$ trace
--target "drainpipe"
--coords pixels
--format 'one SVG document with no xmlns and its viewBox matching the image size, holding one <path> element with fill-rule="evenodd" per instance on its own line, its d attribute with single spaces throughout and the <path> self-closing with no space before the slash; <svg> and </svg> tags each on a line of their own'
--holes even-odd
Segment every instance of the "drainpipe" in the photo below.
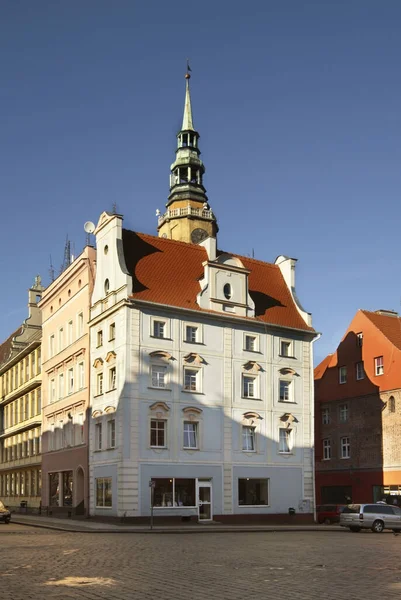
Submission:
<svg viewBox="0 0 401 600">
<path fill-rule="evenodd" d="M 316 495 L 315 472 L 315 441 L 314 436 L 315 428 L 314 424 L 315 416 L 315 402 L 314 385 L 313 346 L 314 343 L 319 340 L 322 334 L 318 333 L 311 343 L 311 366 L 310 373 L 311 385 L 311 409 L 310 413 L 311 417 L 311 441 L 313 442 L 311 447 L 312 461 L 312 474 L 313 496 L 313 506 L 314 520 L 316 523 Z"/>
</svg>

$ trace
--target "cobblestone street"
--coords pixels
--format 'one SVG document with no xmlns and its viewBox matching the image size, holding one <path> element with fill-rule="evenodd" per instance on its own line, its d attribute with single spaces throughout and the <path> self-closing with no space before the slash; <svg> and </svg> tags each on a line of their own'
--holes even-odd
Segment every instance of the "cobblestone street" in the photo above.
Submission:
<svg viewBox="0 0 401 600">
<path fill-rule="evenodd" d="M 379 535 L 368 532 L 352 534 L 347 531 L 310 532 L 213 533 L 200 535 L 182 534 L 143 534 L 63 533 L 12 524 L 0 527 L 1 555 L 0 596 L 2 600 L 38 600 L 54 598 L 92 600 L 103 598 L 110 600 L 130 599 L 199 600 L 307 599 L 328 598 L 339 600 L 401 598 L 401 570 L 399 564 L 401 549 L 401 536 L 385 533 Z"/>
</svg>

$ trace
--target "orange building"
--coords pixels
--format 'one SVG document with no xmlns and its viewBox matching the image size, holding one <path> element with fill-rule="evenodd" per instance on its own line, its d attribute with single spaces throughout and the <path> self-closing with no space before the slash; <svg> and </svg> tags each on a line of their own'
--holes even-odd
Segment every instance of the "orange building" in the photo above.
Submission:
<svg viewBox="0 0 401 600">
<path fill-rule="evenodd" d="M 358 310 L 335 353 L 327 356 L 315 369 L 315 437 L 316 503 L 344 503 L 349 497 L 355 502 L 370 502 L 379 500 L 384 496 L 392 502 L 401 503 L 401 320 L 396 312 L 380 310 L 373 312 Z"/>
</svg>

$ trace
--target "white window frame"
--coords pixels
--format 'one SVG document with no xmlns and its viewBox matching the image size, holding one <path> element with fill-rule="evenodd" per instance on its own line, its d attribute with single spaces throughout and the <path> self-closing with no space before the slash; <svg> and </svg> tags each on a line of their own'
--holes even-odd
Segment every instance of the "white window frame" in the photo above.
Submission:
<svg viewBox="0 0 401 600">
<path fill-rule="evenodd" d="M 65 397 L 65 388 L 64 373 L 60 373 L 58 377 L 58 398 L 61 399 Z"/>
<path fill-rule="evenodd" d="M 67 374 L 67 395 L 70 395 L 74 393 L 75 385 L 75 378 L 74 367 L 72 367 L 68 369 Z"/>
<path fill-rule="evenodd" d="M 55 378 L 53 378 L 49 380 L 49 399 L 50 403 L 54 403 L 56 400 L 56 382 Z"/>
<path fill-rule="evenodd" d="M 151 320 L 151 337 L 158 339 L 169 339 L 168 330 L 168 323 L 167 319 L 164 319 L 160 317 L 153 317 Z M 160 331 L 162 331 L 162 335 L 160 335 Z"/>
<path fill-rule="evenodd" d="M 248 453 L 256 453 L 256 427 L 251 425 L 241 425 L 241 441 L 242 451 Z M 251 441 L 251 447 L 249 447 L 248 442 Z"/>
<path fill-rule="evenodd" d="M 280 357 L 289 358 L 294 358 L 294 345 L 293 340 L 283 338 L 279 340 L 279 355 Z M 283 353 L 283 347 L 284 343 L 288 349 L 288 353 Z"/>
<path fill-rule="evenodd" d="M 105 510 L 112 509 L 112 503 L 111 506 L 107 505 L 106 507 L 105 503 L 105 485 L 104 483 L 106 480 L 110 482 L 111 496 L 111 500 L 113 504 L 112 477 L 100 477 L 95 479 L 95 502 L 96 508 L 99 508 Z M 97 504 L 97 499 L 98 481 L 102 481 L 103 503 L 100 505 Z"/>
<path fill-rule="evenodd" d="M 103 345 L 103 331 L 104 330 L 100 329 L 96 331 L 96 348 L 102 347 Z"/>
<path fill-rule="evenodd" d="M 322 425 L 326 425 L 330 424 L 330 409 L 327 407 L 325 407 L 321 409 L 321 419 Z"/>
<path fill-rule="evenodd" d="M 199 368 L 195 368 L 192 366 L 185 366 L 183 369 L 183 392 L 190 393 L 201 393 L 202 389 L 202 370 Z M 187 387 L 186 378 L 188 372 L 192 371 L 195 376 L 195 389 L 192 389 L 192 384 L 190 384 L 190 387 Z"/>
<path fill-rule="evenodd" d="M 85 385 L 85 366 L 84 362 L 80 362 L 78 365 L 78 385 L 80 390 L 84 389 Z"/>
<path fill-rule="evenodd" d="M 156 389 L 167 389 L 167 375 L 168 369 L 166 365 L 157 364 L 153 362 L 150 366 L 150 387 Z M 154 369 L 158 373 L 163 372 L 163 385 L 159 385 L 159 381 L 160 379 L 158 375 L 156 377 L 156 386 L 154 380 Z"/>
<path fill-rule="evenodd" d="M 115 448 L 116 446 L 116 423 L 115 419 L 109 419 L 107 422 L 107 438 L 108 448 Z"/>
<path fill-rule="evenodd" d="M 356 380 L 363 380 L 365 377 L 364 365 L 363 361 L 360 361 L 356 363 Z"/>
<path fill-rule="evenodd" d="M 115 390 L 117 386 L 117 382 L 116 380 L 117 372 L 116 367 L 114 364 L 113 366 L 109 368 L 109 375 L 108 379 L 109 379 L 108 383 L 109 387 L 109 391 Z"/>
<path fill-rule="evenodd" d="M 346 384 L 347 382 L 347 367 L 345 366 L 340 366 L 339 369 L 338 373 L 339 381 L 340 384 Z"/>
<path fill-rule="evenodd" d="M 280 378 L 279 381 L 279 402 L 290 403 L 294 403 L 294 399 L 293 398 L 294 394 L 293 389 L 293 382 L 292 380 Z M 281 390 L 282 384 L 284 385 L 285 384 L 286 389 L 288 392 L 288 397 L 284 397 L 286 396 L 285 394 L 282 400 L 281 394 Z"/>
<path fill-rule="evenodd" d="M 345 436 L 340 439 L 340 443 L 341 459 L 349 459 L 351 456 L 351 449 L 350 438 L 349 436 Z"/>
<path fill-rule="evenodd" d="M 260 339 L 258 334 L 248 333 L 250 332 L 244 332 L 243 337 L 243 347 L 244 351 L 249 352 L 259 352 Z M 254 343 L 250 343 L 250 340 L 254 341 L 252 342 Z"/>
<path fill-rule="evenodd" d="M 167 448 L 167 419 L 159 419 L 156 417 L 151 416 L 149 424 L 149 444 L 151 448 L 163 449 Z M 157 433 L 159 430 L 159 426 L 163 422 L 163 428 L 164 434 L 164 445 L 152 445 L 152 431 L 156 431 L 156 442 L 158 437 Z M 156 427 L 152 427 L 152 422 L 156 423 Z"/>
<path fill-rule="evenodd" d="M 103 436 L 102 426 L 102 422 L 99 422 L 95 424 L 95 451 L 100 451 L 102 450 Z"/>
<path fill-rule="evenodd" d="M 183 449 L 188 450 L 199 450 L 199 424 L 197 421 L 183 420 Z M 193 432 L 195 436 L 195 445 L 186 445 L 186 433 L 190 434 L 189 435 L 188 440 Z M 189 430 L 188 426 L 189 426 L 194 428 L 192 432 Z"/>
<path fill-rule="evenodd" d="M 84 317 L 83 312 L 79 312 L 77 316 L 77 338 L 80 338 L 84 333 Z"/>
<path fill-rule="evenodd" d="M 73 320 L 69 320 L 67 324 L 67 345 L 71 345 L 73 342 L 73 331 L 74 327 L 73 324 Z"/>
<path fill-rule="evenodd" d="M 375 375 L 378 376 L 384 375 L 384 358 L 383 356 L 379 356 L 374 358 L 375 370 Z"/>
<path fill-rule="evenodd" d="M 115 322 L 111 322 L 109 326 L 109 341 L 111 341 L 115 340 L 116 326 Z"/>
<path fill-rule="evenodd" d="M 357 343 L 358 347 L 362 347 L 363 345 L 363 332 L 358 332 L 356 335 L 357 339 Z"/>
<path fill-rule="evenodd" d="M 331 442 L 330 438 L 326 438 L 322 440 L 323 452 L 323 460 L 328 461 L 326 460 L 331 460 Z"/>
<path fill-rule="evenodd" d="M 183 324 L 184 331 L 183 332 L 183 338 L 186 343 L 197 344 L 201 343 L 202 338 L 201 333 L 201 325 L 194 323 L 188 323 Z M 192 335 L 188 335 L 189 332 Z"/>
<path fill-rule="evenodd" d="M 60 327 L 58 331 L 58 352 L 60 352 L 64 349 L 65 345 L 64 328 L 65 327 Z"/>
<path fill-rule="evenodd" d="M 349 417 L 349 410 L 348 403 L 342 403 L 339 407 L 339 419 L 340 423 L 344 423 L 348 421 Z"/>
<path fill-rule="evenodd" d="M 99 396 L 103 394 L 104 392 L 104 381 L 103 372 L 100 372 L 96 374 L 96 395 Z"/>
<path fill-rule="evenodd" d="M 241 373 L 241 394 L 242 398 L 247 399 L 259 399 L 259 379 L 257 375 L 253 375 L 248 373 Z"/>
<path fill-rule="evenodd" d="M 284 427 L 280 427 L 279 430 L 279 449 L 278 447 L 279 454 L 292 454 L 293 444 L 293 440 L 294 434 L 293 429 Z M 286 444 L 286 448 L 288 448 L 284 450 L 282 444 L 282 437 L 285 438 Z M 282 436 L 280 432 L 285 432 L 285 436 Z"/>
<path fill-rule="evenodd" d="M 49 338 L 49 356 L 50 358 L 54 356 L 55 356 L 55 336 L 53 333 Z"/>
</svg>

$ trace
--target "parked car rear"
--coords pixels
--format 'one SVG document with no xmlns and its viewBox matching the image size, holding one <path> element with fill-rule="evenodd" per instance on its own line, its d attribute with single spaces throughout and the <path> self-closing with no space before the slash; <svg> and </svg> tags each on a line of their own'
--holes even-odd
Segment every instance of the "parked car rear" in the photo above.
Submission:
<svg viewBox="0 0 401 600">
<path fill-rule="evenodd" d="M 10 523 L 11 518 L 11 514 L 10 512 L 5 506 L 1 500 L 0 501 L 0 522 L 2 521 L 7 524 Z"/>
<path fill-rule="evenodd" d="M 317 507 L 317 519 L 318 523 L 322 524 L 323 523 L 328 524 L 333 523 L 337 523 L 340 521 L 340 517 L 341 513 L 346 506 L 342 504 L 327 504 L 325 505 L 321 505 Z"/>
<path fill-rule="evenodd" d="M 374 532 L 379 533 L 386 529 L 391 529 L 395 532 L 401 531 L 401 509 L 397 506 L 388 505 L 383 502 L 379 502 L 375 504 L 350 504 L 345 507 L 340 516 L 340 526 L 347 527 L 353 532 L 358 532 L 362 529 L 370 529 Z"/>
</svg>

